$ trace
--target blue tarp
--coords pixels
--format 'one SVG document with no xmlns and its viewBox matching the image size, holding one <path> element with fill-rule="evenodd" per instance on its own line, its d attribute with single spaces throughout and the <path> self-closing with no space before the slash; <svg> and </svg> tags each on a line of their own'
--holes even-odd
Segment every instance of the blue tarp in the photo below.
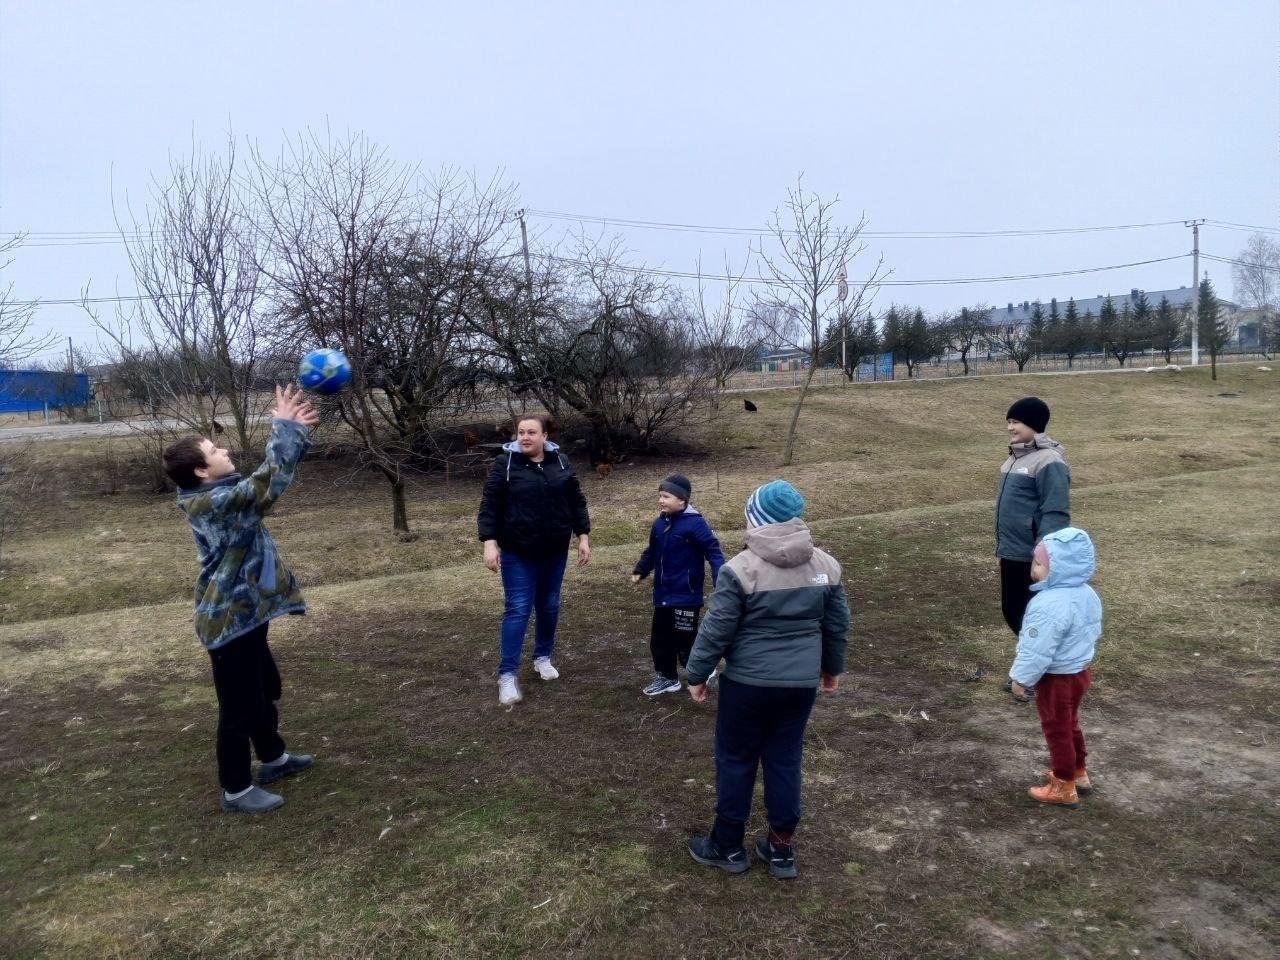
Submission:
<svg viewBox="0 0 1280 960">
<path fill-rule="evenodd" d="M 76 374 L 54 371 L 0 369 L 0 412 L 42 411 L 47 403 L 50 408 L 82 405 L 88 403 L 90 392 L 88 375 L 83 373 Z"/>
</svg>

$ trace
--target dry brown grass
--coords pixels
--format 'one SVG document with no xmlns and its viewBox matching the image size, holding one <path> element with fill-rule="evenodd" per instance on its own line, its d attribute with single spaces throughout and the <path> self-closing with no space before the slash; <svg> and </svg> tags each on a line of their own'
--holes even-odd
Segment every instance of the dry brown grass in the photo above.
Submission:
<svg viewBox="0 0 1280 960">
<path fill-rule="evenodd" d="M 272 528 L 309 583 L 310 616 L 272 626 L 285 678 L 284 729 L 291 742 L 320 754 L 317 770 L 285 787 L 289 802 L 278 816 L 246 823 L 215 811 L 211 753 L 213 712 L 206 660 L 191 638 L 186 591 L 191 549 L 173 505 L 131 493 L 112 501 L 113 550 L 175 565 L 172 593 L 136 573 L 118 580 L 95 610 L 92 578 L 68 592 L 79 606 L 21 600 L 6 574 L 4 600 L 22 619 L 0 628 L 0 813 L 7 830 L 0 856 L 0 955 L 95 957 L 999 957 L 1271 957 L 1277 941 L 1270 901 L 1277 886 L 1275 655 L 1280 620 L 1274 411 L 1280 382 L 1240 369 L 1228 386 L 1137 376 L 1043 380 L 1074 469 L 1073 514 L 1098 539 L 1107 626 L 1084 715 L 1099 789 L 1080 814 L 1036 808 L 1021 793 L 1044 762 L 1035 718 L 996 689 L 1013 642 L 1000 621 L 990 543 L 990 499 L 1009 384 L 990 381 L 820 392 L 810 412 L 802 462 L 786 473 L 807 491 L 817 539 L 843 561 L 856 616 L 846 686 L 816 710 L 807 750 L 800 881 L 783 886 L 757 870 L 740 879 L 706 874 L 681 851 L 683 836 L 711 815 L 711 711 L 678 697 L 644 700 L 648 592 L 627 582 L 657 481 L 673 464 L 637 463 L 587 485 L 599 531 L 592 565 L 567 577 L 558 684 L 529 683 L 519 710 L 502 712 L 491 694 L 499 586 L 479 564 L 471 532 L 475 484 L 424 486 L 414 499 L 424 538 L 400 545 L 385 535 L 378 487 L 329 490 L 312 462 Z M 719 427 L 721 452 L 690 466 L 699 503 L 734 546 L 745 492 L 770 474 L 784 405 L 765 393 L 757 416 L 735 415 Z M 19 582 L 39 591 L 33 570 L 59 575 L 100 503 L 69 486 L 64 500 L 32 514 Z M 984 683 L 963 683 L 978 661 L 990 671 Z"/>
</svg>

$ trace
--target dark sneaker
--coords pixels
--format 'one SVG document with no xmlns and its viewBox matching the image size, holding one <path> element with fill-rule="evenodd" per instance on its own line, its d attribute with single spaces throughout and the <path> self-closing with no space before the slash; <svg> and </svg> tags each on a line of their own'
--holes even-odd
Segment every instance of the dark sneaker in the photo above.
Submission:
<svg viewBox="0 0 1280 960">
<path fill-rule="evenodd" d="M 264 813 L 276 809 L 284 804 L 284 797 L 264 790 L 254 785 L 247 793 L 232 800 L 228 800 L 224 791 L 221 801 L 221 808 L 225 811 L 247 813 Z"/>
<path fill-rule="evenodd" d="M 758 857 L 768 864 L 770 875 L 776 878 L 788 879 L 797 877 L 797 869 L 795 863 L 794 850 L 792 846 L 779 847 L 772 844 L 764 837 L 759 837 L 756 842 L 756 852 Z"/>
<path fill-rule="evenodd" d="M 742 847 L 728 853 L 721 852 L 708 835 L 693 835 L 688 842 L 688 849 L 693 859 L 700 864 L 717 867 L 730 873 L 737 874 L 745 872 L 749 869 L 750 863 L 747 851 Z"/>
<path fill-rule="evenodd" d="M 657 696 L 665 693 L 678 692 L 682 689 L 681 682 L 677 679 L 672 679 L 659 675 L 655 675 L 652 681 L 643 688 L 643 693 L 648 696 Z"/>
<path fill-rule="evenodd" d="M 275 782 L 283 778 L 300 772 L 312 766 L 314 759 L 312 755 L 302 754 L 290 754 L 287 760 L 281 763 L 267 764 L 260 765 L 257 777 L 257 781 L 260 785 L 264 785 Z"/>
</svg>

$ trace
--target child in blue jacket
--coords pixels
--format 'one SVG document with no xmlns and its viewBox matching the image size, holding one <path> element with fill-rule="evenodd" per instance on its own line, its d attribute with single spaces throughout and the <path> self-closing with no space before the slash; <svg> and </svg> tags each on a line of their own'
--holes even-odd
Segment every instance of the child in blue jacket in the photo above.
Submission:
<svg viewBox="0 0 1280 960">
<path fill-rule="evenodd" d="M 1015 657 L 1009 673 L 1013 696 L 1024 700 L 1032 689 L 1052 762 L 1046 785 L 1030 788 L 1030 795 L 1039 802 L 1079 808 L 1079 795 L 1092 791 L 1086 768 L 1086 744 L 1078 719 L 1078 707 L 1091 682 L 1090 666 L 1102 626 L 1102 600 L 1088 582 L 1095 570 L 1095 549 L 1086 531 L 1068 526 L 1046 535 L 1034 549 L 1032 564 L 1033 596 L 1024 616 Z"/>
<path fill-rule="evenodd" d="M 680 691 L 678 667 L 686 664 L 697 632 L 699 611 L 703 602 L 704 564 L 710 563 L 713 585 L 724 561 L 719 541 L 704 517 L 691 504 L 691 482 L 682 474 L 672 474 L 659 484 L 658 504 L 660 512 L 651 528 L 648 545 L 634 568 L 632 582 L 637 583 L 650 573 L 654 572 L 653 613 L 650 644 L 655 673 L 654 678 L 642 691 L 649 696 Z"/>
</svg>

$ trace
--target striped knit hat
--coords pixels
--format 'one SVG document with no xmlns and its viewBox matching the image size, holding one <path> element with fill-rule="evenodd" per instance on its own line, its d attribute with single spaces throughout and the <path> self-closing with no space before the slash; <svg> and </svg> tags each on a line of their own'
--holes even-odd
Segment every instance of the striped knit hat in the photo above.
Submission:
<svg viewBox="0 0 1280 960">
<path fill-rule="evenodd" d="M 748 526 L 753 528 L 775 523 L 785 522 L 800 516 L 803 512 L 805 502 L 803 497 L 795 487 L 785 480 L 773 480 L 759 487 L 752 493 L 747 502 L 745 512 Z"/>
</svg>

